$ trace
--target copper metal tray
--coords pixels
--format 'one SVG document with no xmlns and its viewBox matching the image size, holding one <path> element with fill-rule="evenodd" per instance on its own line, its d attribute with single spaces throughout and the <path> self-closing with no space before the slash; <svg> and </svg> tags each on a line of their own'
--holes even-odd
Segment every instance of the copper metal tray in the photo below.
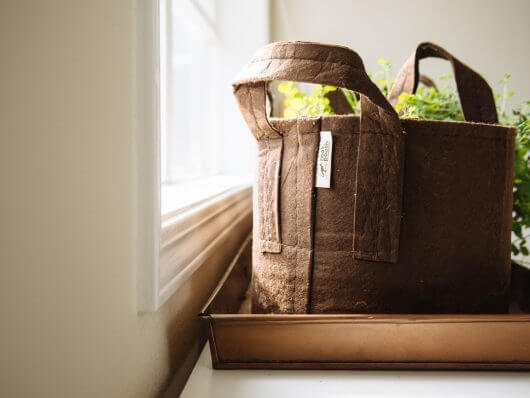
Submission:
<svg viewBox="0 0 530 398">
<path fill-rule="evenodd" d="M 250 273 L 250 237 L 242 247 L 199 316 L 208 324 L 210 345 L 213 367 L 219 369 L 241 369 L 248 368 L 277 369 L 487 369 L 495 370 L 504 369 L 530 370 L 530 314 L 522 313 L 517 303 L 525 300 L 524 294 L 530 287 L 530 271 L 514 265 L 512 282 L 513 288 L 513 304 L 510 314 L 488 315 L 421 315 L 353 314 L 266 315 L 249 313 L 246 297 Z"/>
</svg>

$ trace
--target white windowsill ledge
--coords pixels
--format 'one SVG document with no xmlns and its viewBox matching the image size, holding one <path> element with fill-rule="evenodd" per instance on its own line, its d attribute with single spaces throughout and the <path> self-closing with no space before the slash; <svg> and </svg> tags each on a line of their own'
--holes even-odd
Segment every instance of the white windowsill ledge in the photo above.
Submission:
<svg viewBox="0 0 530 398">
<path fill-rule="evenodd" d="M 203 202 L 208 201 L 222 193 L 226 192 L 232 188 L 244 185 L 250 185 L 252 182 L 252 175 L 214 175 L 200 178 L 190 178 L 189 180 L 178 183 L 161 183 L 161 207 L 160 212 L 162 216 L 162 221 L 172 217 L 177 213 L 181 213 L 187 209 Z"/>
<path fill-rule="evenodd" d="M 211 197 L 162 217 L 160 240 L 159 285 L 158 303 L 162 303 L 168 299 L 200 266 L 214 251 L 219 249 L 225 237 L 233 231 L 241 220 L 249 216 L 252 210 L 252 189 L 249 183 L 236 186 Z"/>
<path fill-rule="evenodd" d="M 493 371 L 444 371 L 406 370 L 394 371 L 362 370 L 358 371 L 338 370 L 213 370 L 211 364 L 209 345 L 207 343 L 180 396 L 184 398 L 204 397 L 231 398 L 251 397 L 256 398 L 289 398 L 301 396 L 308 398 L 317 397 L 321 398 L 330 397 L 407 397 L 411 398 L 436 397 L 467 397 L 480 395 L 484 397 L 527 397 L 530 386 L 530 379 L 525 372 Z"/>
</svg>

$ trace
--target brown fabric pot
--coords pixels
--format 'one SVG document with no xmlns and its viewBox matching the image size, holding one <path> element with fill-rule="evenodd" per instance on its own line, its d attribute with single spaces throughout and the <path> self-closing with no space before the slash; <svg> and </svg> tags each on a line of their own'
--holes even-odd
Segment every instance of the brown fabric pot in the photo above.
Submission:
<svg viewBox="0 0 530 398">
<path fill-rule="evenodd" d="M 507 308 L 510 273 L 510 247 L 514 130 L 497 125 L 497 117 L 491 89 L 481 77 L 442 49 L 430 43 L 421 44 L 398 75 L 390 100 L 403 91 L 413 92 L 418 82 L 418 59 L 428 56 L 443 57 L 452 63 L 467 122 L 446 122 L 400 119 L 390 104 L 368 77 L 360 57 L 348 48 L 303 42 L 280 42 L 266 46 L 247 64 L 234 84 L 234 92 L 244 117 L 257 141 L 258 161 L 254 192 L 253 270 L 252 283 L 253 313 L 429 313 L 504 312 Z M 357 91 L 361 98 L 361 116 L 340 115 L 292 119 L 268 119 L 266 108 L 267 83 L 274 80 L 290 80 L 331 85 Z M 331 188 L 314 188 L 320 131 L 331 131 L 333 136 Z"/>
</svg>

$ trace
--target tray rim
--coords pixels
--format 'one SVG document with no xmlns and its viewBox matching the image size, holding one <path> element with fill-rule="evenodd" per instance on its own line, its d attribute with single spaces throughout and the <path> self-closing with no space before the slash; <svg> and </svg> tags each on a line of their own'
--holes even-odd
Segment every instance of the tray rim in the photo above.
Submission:
<svg viewBox="0 0 530 398">
<path fill-rule="evenodd" d="M 530 322 L 530 314 L 427 314 L 337 314 L 307 314 L 307 315 L 295 314 L 211 314 L 203 312 L 198 315 L 202 318 L 210 318 L 221 321 L 227 320 L 234 321 L 241 323 L 249 322 L 258 323 L 287 323 L 291 324 L 300 323 L 366 323 L 418 324 L 435 323 L 487 323 L 500 322 L 507 323 Z"/>
<path fill-rule="evenodd" d="M 219 360 L 211 362 L 214 369 L 238 370 L 247 369 L 290 370 L 387 370 L 400 370 L 404 371 L 409 370 L 431 371 L 436 370 L 448 371 L 452 370 L 467 371 L 518 371 L 526 373 L 530 371 L 530 362 L 414 362 L 410 361 L 396 362 L 301 362 L 244 362 L 240 361 L 236 362 Z"/>
</svg>

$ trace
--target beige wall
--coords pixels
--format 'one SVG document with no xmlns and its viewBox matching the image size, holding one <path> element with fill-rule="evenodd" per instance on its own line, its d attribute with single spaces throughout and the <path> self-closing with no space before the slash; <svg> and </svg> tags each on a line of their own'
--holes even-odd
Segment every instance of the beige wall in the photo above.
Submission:
<svg viewBox="0 0 530 398">
<path fill-rule="evenodd" d="M 133 140 L 133 0 L 105 1 L 30 1 L 0 0 L 0 7 L 0 336 L 0 397 L 148 397 L 157 394 L 166 384 L 174 371 L 187 372 L 193 364 L 203 336 L 195 315 L 209 294 L 232 252 L 248 232 L 250 220 L 224 244 L 226 251 L 217 254 L 175 295 L 157 313 L 137 315 L 133 227 L 134 197 L 132 144 Z"/>
<path fill-rule="evenodd" d="M 369 1 L 351 0 L 272 0 L 272 39 L 277 40 L 306 40 L 342 44 L 356 50 L 362 57 L 368 70 L 374 72 L 377 68 L 377 60 L 382 57 L 394 61 L 396 72 L 417 44 L 422 41 L 432 41 L 443 46 L 480 73 L 494 86 L 502 77 L 505 72 L 512 74 L 512 88 L 517 94 L 512 104 L 530 99 L 530 81 L 528 77 L 530 61 L 530 24 L 527 19 L 530 14 L 530 0 L 408 0 L 404 1 L 386 0 Z M 451 70 L 441 61 L 422 61 L 422 69 L 434 78 Z"/>
</svg>

